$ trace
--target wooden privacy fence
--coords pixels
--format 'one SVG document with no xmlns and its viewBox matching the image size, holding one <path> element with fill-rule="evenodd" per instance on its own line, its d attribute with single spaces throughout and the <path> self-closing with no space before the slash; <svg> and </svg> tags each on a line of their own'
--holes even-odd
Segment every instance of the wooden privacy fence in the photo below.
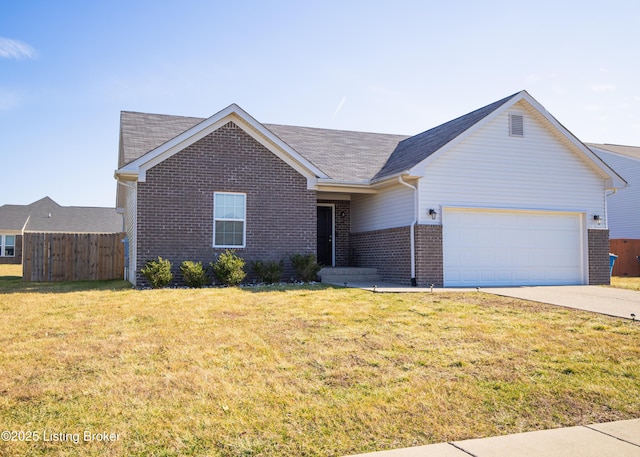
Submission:
<svg viewBox="0 0 640 457">
<path fill-rule="evenodd" d="M 612 239 L 610 242 L 610 253 L 617 255 L 618 257 L 615 262 L 612 274 L 614 276 L 621 276 L 640 277 L 640 263 L 637 258 L 640 254 L 640 239 Z"/>
<path fill-rule="evenodd" d="M 119 279 L 124 277 L 124 233 L 96 234 L 78 233 L 25 233 L 23 239 L 23 280 L 28 281 L 66 281 Z"/>
</svg>

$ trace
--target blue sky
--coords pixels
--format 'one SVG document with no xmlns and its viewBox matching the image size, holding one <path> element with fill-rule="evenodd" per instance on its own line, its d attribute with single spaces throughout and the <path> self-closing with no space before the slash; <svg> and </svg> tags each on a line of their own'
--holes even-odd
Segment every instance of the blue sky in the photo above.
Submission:
<svg viewBox="0 0 640 457">
<path fill-rule="evenodd" d="M 27 204 L 47 195 L 63 205 L 114 206 L 116 170 L 120 110 L 207 117 L 235 102 L 261 122 L 414 135 L 525 88 L 581 141 L 640 145 L 640 1 L 624 1 L 414 1 L 190 1 L 24 1 L 0 0 L 0 150 L 4 171 L 0 184 L 0 203 Z"/>
</svg>

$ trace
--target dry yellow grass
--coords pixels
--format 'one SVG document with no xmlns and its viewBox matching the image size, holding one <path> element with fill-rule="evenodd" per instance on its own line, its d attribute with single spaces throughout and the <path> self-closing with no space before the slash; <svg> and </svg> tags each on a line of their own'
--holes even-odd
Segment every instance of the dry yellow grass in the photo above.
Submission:
<svg viewBox="0 0 640 457">
<path fill-rule="evenodd" d="M 0 277 L 8 277 L 6 276 L 15 277 L 22 277 L 22 265 L 6 264 L 0 264 Z"/>
<path fill-rule="evenodd" d="M 39 432 L 38 442 L 0 442 L 1 455 L 211 455 L 215 456 L 338 455 L 640 416 L 640 325 L 634 322 L 479 293 L 390 295 L 316 286 L 265 289 L 131 290 L 121 281 L 94 284 L 36 285 L 0 280 L 0 422 L 5 430 Z M 42 433 L 79 433 L 80 443 L 43 441 Z M 115 442 L 82 441 L 84 431 L 118 433 Z"/>
<path fill-rule="evenodd" d="M 611 279 L 611 286 L 613 287 L 640 291 L 640 277 L 622 277 L 613 276 Z"/>
</svg>

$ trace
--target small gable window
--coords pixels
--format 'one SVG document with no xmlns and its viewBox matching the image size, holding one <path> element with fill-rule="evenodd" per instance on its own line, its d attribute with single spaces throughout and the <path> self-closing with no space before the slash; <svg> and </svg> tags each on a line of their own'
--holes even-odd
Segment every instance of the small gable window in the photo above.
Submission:
<svg viewBox="0 0 640 457">
<path fill-rule="evenodd" d="M 245 247 L 246 237 L 246 194 L 242 193 L 214 192 L 214 247 L 229 248 L 241 248 Z"/>
<path fill-rule="evenodd" d="M 521 115 L 513 114 L 509 114 L 509 128 L 510 136 L 519 137 L 524 137 L 524 117 Z"/>
</svg>

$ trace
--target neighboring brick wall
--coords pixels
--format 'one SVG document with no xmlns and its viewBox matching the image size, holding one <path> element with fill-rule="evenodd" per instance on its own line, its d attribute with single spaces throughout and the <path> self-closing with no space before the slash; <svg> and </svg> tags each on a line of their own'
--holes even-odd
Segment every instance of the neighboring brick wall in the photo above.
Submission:
<svg viewBox="0 0 640 457">
<path fill-rule="evenodd" d="M 354 256 L 355 266 L 376 268 L 385 281 L 389 281 L 401 284 L 410 285 L 411 279 L 410 250 L 410 227 L 404 227 L 355 233 L 351 233 L 350 243 Z"/>
<path fill-rule="evenodd" d="M 146 182 L 138 182 L 137 247 L 137 279 L 139 287 L 146 284 L 139 271 L 147 260 L 160 256 L 172 261 L 174 274 L 180 282 L 179 265 L 183 260 L 201 261 L 205 264 L 215 260 L 224 249 L 213 249 L 213 197 L 215 191 L 242 192 L 247 193 L 246 248 L 238 249 L 236 253 L 247 261 L 247 283 L 255 279 L 250 267 L 251 260 L 285 260 L 284 280 L 289 280 L 294 274 L 289 258 L 292 253 L 316 253 L 316 192 L 306 189 L 307 183 L 305 178 L 244 132 L 241 128 L 231 122 L 147 171 Z"/>
<path fill-rule="evenodd" d="M 415 231 L 416 235 L 416 279 L 418 287 L 428 287 L 432 285 L 439 287 L 443 287 L 443 250 L 442 225 L 416 225 Z"/>
<path fill-rule="evenodd" d="M 318 200 L 318 204 L 335 204 L 335 267 L 346 267 L 350 266 L 350 246 L 349 242 L 350 234 L 350 201 L 346 200 Z M 340 215 L 344 212 L 344 217 Z"/>
<path fill-rule="evenodd" d="M 15 256 L 11 257 L 0 257 L 0 264 L 22 264 L 22 235 L 16 235 L 15 238 L 15 251 L 14 249 Z"/>
<path fill-rule="evenodd" d="M 606 285 L 610 284 L 609 244 L 609 231 L 598 229 L 588 229 L 588 251 L 589 273 L 589 285 Z"/>
</svg>

